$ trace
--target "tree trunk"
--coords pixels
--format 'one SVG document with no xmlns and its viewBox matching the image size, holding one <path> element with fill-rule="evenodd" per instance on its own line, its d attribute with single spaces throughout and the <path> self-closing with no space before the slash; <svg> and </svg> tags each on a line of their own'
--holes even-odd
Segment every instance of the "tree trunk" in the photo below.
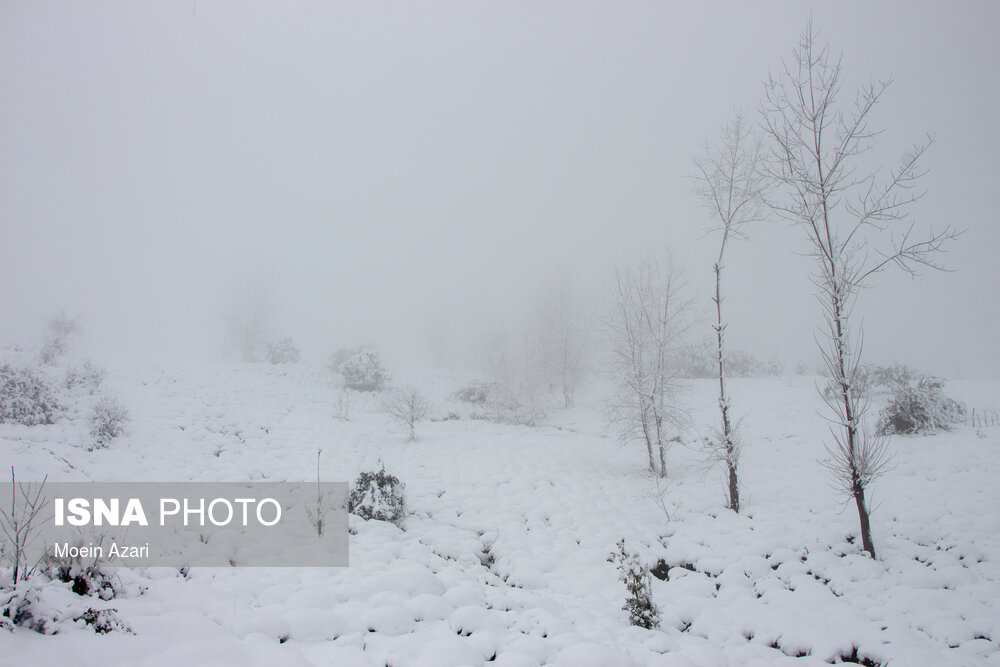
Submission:
<svg viewBox="0 0 1000 667">
<path fill-rule="evenodd" d="M 740 509 L 739 491 L 738 482 L 737 469 L 735 463 L 729 462 L 728 467 L 729 486 L 730 506 L 731 509 L 738 513 Z"/>
<path fill-rule="evenodd" d="M 724 328 L 721 312 L 721 276 L 722 266 L 718 261 L 714 266 L 716 281 L 716 292 L 714 300 L 716 306 L 717 322 L 715 328 L 717 335 L 717 360 L 719 380 L 719 402 L 722 424 L 724 455 L 728 470 L 729 484 L 729 507 L 738 513 L 740 507 L 739 502 L 737 464 L 735 446 L 729 414 L 729 402 L 726 395 L 725 384 Z"/>
<path fill-rule="evenodd" d="M 647 448 L 648 460 L 650 471 L 656 475 L 657 471 L 652 442 L 652 437 L 649 431 L 647 411 L 644 398 L 640 396 L 640 417 L 645 441 Z"/>
<path fill-rule="evenodd" d="M 665 450 L 664 442 L 665 438 L 663 432 L 662 401 L 653 402 L 653 414 L 655 426 L 655 439 L 659 454 L 659 468 L 658 475 L 661 479 L 666 477 Z"/>
<path fill-rule="evenodd" d="M 863 548 L 874 560 L 876 555 L 870 528 L 869 512 L 865 502 L 865 485 L 859 473 L 857 466 L 858 449 L 857 414 L 854 404 L 854 398 L 846 374 L 848 366 L 848 352 L 845 341 L 846 332 L 843 323 L 843 302 L 834 282 L 832 302 L 836 336 L 834 343 L 836 348 L 839 377 L 835 379 L 840 383 L 841 400 L 844 406 L 844 423 L 842 424 L 846 431 L 851 470 L 852 491 L 858 509 Z"/>
<path fill-rule="evenodd" d="M 561 374 L 562 376 L 562 385 L 564 400 L 564 407 L 569 408 L 573 406 L 573 398 L 569 375 L 569 358 L 568 354 L 569 342 L 564 337 L 563 344 L 563 354 Z"/>
<path fill-rule="evenodd" d="M 859 515 L 863 550 L 868 553 L 875 560 L 876 555 L 871 532 L 868 509 L 866 505 L 864 489 L 860 483 L 856 483 L 853 493 Z"/>
</svg>

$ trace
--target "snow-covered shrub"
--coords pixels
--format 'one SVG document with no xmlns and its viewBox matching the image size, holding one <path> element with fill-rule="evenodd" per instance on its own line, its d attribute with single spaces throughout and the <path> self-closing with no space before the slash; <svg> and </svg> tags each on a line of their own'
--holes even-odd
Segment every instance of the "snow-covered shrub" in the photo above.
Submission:
<svg viewBox="0 0 1000 667">
<path fill-rule="evenodd" d="M 64 384 L 66 388 L 72 390 L 78 388 L 83 388 L 89 393 L 94 393 L 99 390 L 104 380 L 105 375 L 104 371 L 89 360 L 85 360 L 81 365 L 68 368 L 65 375 Z"/>
<path fill-rule="evenodd" d="M 717 342 L 714 335 L 705 337 L 696 342 L 688 342 L 680 346 L 676 356 L 677 376 L 687 378 L 718 378 Z M 726 360 L 726 374 L 730 377 L 755 377 L 778 376 L 784 374 L 784 366 L 777 360 L 763 361 L 746 350 L 738 349 L 730 349 L 727 345 Z"/>
<path fill-rule="evenodd" d="M 726 359 L 727 374 L 736 377 L 754 377 L 781 376 L 785 370 L 779 360 L 762 361 L 747 351 L 738 349 L 727 352 Z"/>
<path fill-rule="evenodd" d="M 889 366 L 880 366 L 872 364 L 862 364 L 857 374 L 864 379 L 865 383 L 869 388 L 884 387 L 890 388 L 899 384 L 908 384 L 914 382 L 919 377 L 910 367 L 900 364 L 896 364 Z"/>
<path fill-rule="evenodd" d="M 622 609 L 628 612 L 631 624 L 648 629 L 656 628 L 659 624 L 659 610 L 653 602 L 650 574 L 641 562 L 637 554 L 629 553 L 625 547 L 624 537 L 617 543 L 618 551 L 612 553 L 608 561 L 616 564 L 619 571 L 619 580 L 625 584 L 627 591 L 626 602 Z"/>
<path fill-rule="evenodd" d="M 126 634 L 135 634 L 131 627 L 117 616 L 117 609 L 103 609 L 99 610 L 92 608 L 88 608 L 86 612 L 74 619 L 76 621 L 83 621 L 85 625 L 91 626 L 96 634 L 105 634 L 113 631 L 117 631 Z"/>
<path fill-rule="evenodd" d="M 485 382 L 473 382 L 462 387 L 455 392 L 452 396 L 457 400 L 475 405 L 482 405 L 486 404 L 493 389 L 492 384 Z"/>
<path fill-rule="evenodd" d="M 381 470 L 361 473 L 355 482 L 349 498 L 349 512 L 367 520 L 379 520 L 401 525 L 405 512 L 405 503 L 404 486 L 397 477 L 386 472 L 383 466 Z"/>
<path fill-rule="evenodd" d="M 422 393 L 414 387 L 405 387 L 392 390 L 382 397 L 380 404 L 380 410 L 394 420 L 408 427 L 410 441 L 416 440 L 415 427 L 416 423 L 427 418 L 431 409 L 430 403 Z"/>
<path fill-rule="evenodd" d="M 276 342 L 267 344 L 267 359 L 270 364 L 285 364 L 298 363 L 300 360 L 300 352 L 294 342 L 291 338 L 284 338 Z"/>
<path fill-rule="evenodd" d="M 50 573 L 53 578 L 63 582 L 72 584 L 72 591 L 76 594 L 82 596 L 95 596 L 103 600 L 109 600 L 119 596 L 122 591 L 122 585 L 116 575 L 109 571 L 105 571 L 98 565 L 83 566 L 77 565 L 63 564 L 55 567 Z"/>
<path fill-rule="evenodd" d="M 90 433 L 93 438 L 93 443 L 90 449 L 101 448 L 106 448 L 113 439 L 123 434 L 130 419 L 129 411 L 110 395 L 105 395 L 100 397 L 94 405 L 90 420 Z"/>
<path fill-rule="evenodd" d="M 339 367 L 350 358 L 355 355 L 362 347 L 340 347 L 330 356 L 329 365 L 330 370 L 334 373 L 339 373 Z"/>
<path fill-rule="evenodd" d="M 879 415 L 878 430 L 880 434 L 915 434 L 931 432 L 942 429 L 947 430 L 954 424 L 964 420 L 967 411 L 963 404 L 944 395 L 942 389 L 944 382 L 941 378 L 923 377 L 916 382 L 900 382 L 893 385 L 890 400 Z"/>
<path fill-rule="evenodd" d="M 15 626 L 34 631 L 41 634 L 54 635 L 81 621 L 99 634 L 115 631 L 133 635 L 133 630 L 117 616 L 117 609 L 98 609 L 91 607 L 80 613 L 81 608 L 75 597 L 59 582 L 49 579 L 43 575 L 36 576 L 17 587 L 0 587 L 0 629 L 12 630 Z"/>
<path fill-rule="evenodd" d="M 84 559 L 80 556 L 56 556 L 53 552 L 46 551 L 43 561 L 43 572 L 51 579 L 71 584 L 71 591 L 80 596 L 96 596 L 103 600 L 109 600 L 119 596 L 123 590 L 122 584 L 113 569 L 105 569 L 99 556 Z M 97 528 L 80 528 L 76 537 L 68 541 L 69 546 L 78 553 L 86 552 L 80 548 L 95 544 L 99 546 L 104 542 L 107 536 L 97 533 Z"/>
<path fill-rule="evenodd" d="M 30 580 L 24 580 L 17 586 L 0 586 L 0 628 L 13 630 L 14 626 L 23 627 L 44 634 L 55 634 L 55 615 L 52 609 L 46 606 L 43 600 L 43 587 L 41 583 L 46 578 L 34 575 Z"/>
<path fill-rule="evenodd" d="M 5 365 L 0 367 L 0 422 L 11 422 L 31 426 L 41 424 L 52 424 L 61 406 L 48 382 L 32 369 L 25 367 L 14 367 Z"/>
<path fill-rule="evenodd" d="M 337 363 L 343 351 L 339 351 L 334 357 L 333 361 L 337 372 L 341 374 L 346 388 L 361 391 L 377 391 L 383 388 L 390 380 L 390 376 L 386 370 L 381 364 L 377 353 L 374 349 L 367 347 L 356 348 L 351 354 L 344 354 L 343 360 Z"/>
<path fill-rule="evenodd" d="M 492 382 L 491 387 L 486 400 L 487 418 L 491 421 L 498 423 L 534 426 L 547 415 L 541 403 L 539 394 L 529 379 L 521 378 L 516 381 Z"/>
<path fill-rule="evenodd" d="M 528 382 L 510 383 L 498 381 L 471 384 L 458 390 L 452 397 L 483 409 L 471 414 L 471 418 L 491 421 L 497 423 L 533 426 L 546 417 L 546 413 L 539 395 L 534 386 Z"/>
</svg>

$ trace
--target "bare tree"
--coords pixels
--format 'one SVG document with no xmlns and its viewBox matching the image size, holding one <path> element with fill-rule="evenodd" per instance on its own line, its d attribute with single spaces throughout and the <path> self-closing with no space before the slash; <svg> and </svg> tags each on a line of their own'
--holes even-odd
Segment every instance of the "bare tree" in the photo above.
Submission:
<svg viewBox="0 0 1000 667">
<path fill-rule="evenodd" d="M 576 393 L 584 377 L 587 362 L 588 336 L 590 325 L 588 314 L 571 281 L 564 276 L 556 280 L 547 294 L 540 301 L 538 307 L 537 355 L 539 368 L 550 384 L 562 394 L 564 406 L 568 408 L 573 406 Z"/>
<path fill-rule="evenodd" d="M 323 493 L 321 480 L 320 469 L 321 455 L 323 450 L 320 447 L 317 451 L 317 473 L 316 477 L 317 491 L 315 511 L 306 507 L 306 512 L 317 531 L 317 536 L 323 537 L 324 519 L 329 510 L 327 494 Z"/>
<path fill-rule="evenodd" d="M 722 231 L 717 260 L 714 265 L 715 289 L 713 300 L 716 314 L 715 330 L 716 346 L 715 354 L 719 387 L 719 405 L 721 416 L 721 432 L 709 442 L 711 456 L 725 463 L 728 479 L 728 506 L 737 513 L 740 509 L 738 468 L 742 444 L 737 437 L 731 415 L 731 401 L 726 389 L 726 357 L 725 337 L 726 323 L 723 316 L 723 302 L 722 275 L 726 250 L 730 239 L 746 239 L 746 226 L 763 218 L 762 195 L 765 179 L 759 167 L 760 141 L 753 133 L 742 111 L 736 111 L 730 123 L 723 128 L 721 139 L 718 144 L 707 146 L 703 156 L 695 159 L 696 192 L 710 212 L 713 230 Z"/>
<path fill-rule="evenodd" d="M 489 389 L 485 400 L 490 419 L 500 423 L 512 423 L 533 426 L 546 415 L 539 386 L 542 379 L 534 359 L 530 336 L 523 334 L 511 334 L 505 326 L 500 325 L 486 333 L 483 348 L 484 361 L 489 378 Z"/>
<path fill-rule="evenodd" d="M 79 332 L 79 324 L 80 316 L 70 317 L 63 311 L 46 320 L 46 333 L 42 343 L 40 354 L 42 363 L 47 365 L 53 363 L 68 351 L 70 339 Z"/>
<path fill-rule="evenodd" d="M 427 418 L 430 412 L 430 402 L 414 387 L 405 387 L 388 391 L 381 399 L 381 410 L 393 419 L 407 426 L 409 430 L 409 441 L 416 441 L 415 424 Z"/>
<path fill-rule="evenodd" d="M 665 453 L 670 442 L 679 439 L 679 430 L 686 421 L 686 414 L 680 405 L 677 356 L 681 337 L 690 326 L 689 305 L 679 297 L 680 284 L 671 265 L 646 257 L 634 271 L 618 270 L 612 309 L 608 322 L 608 330 L 611 337 L 611 356 L 609 369 L 617 385 L 617 392 L 611 408 L 611 417 L 623 441 L 641 440 L 646 446 L 650 471 L 662 478 L 667 475 Z"/>
<path fill-rule="evenodd" d="M 263 273 L 246 272 L 235 280 L 229 296 L 228 327 L 228 334 L 240 351 L 243 362 L 256 362 L 257 354 L 264 344 L 272 308 L 270 282 Z"/>
<path fill-rule="evenodd" d="M 38 535 L 39 527 L 43 517 L 39 516 L 48 505 L 48 499 L 42 495 L 47 477 L 40 483 L 17 483 L 13 466 L 11 472 L 11 504 L 9 510 L 0 505 L 0 528 L 11 548 L 13 561 L 12 582 L 16 589 L 18 581 L 27 580 L 34 572 L 45 553 L 32 564 L 29 550 Z"/>
<path fill-rule="evenodd" d="M 826 330 L 818 341 L 833 390 L 827 400 L 831 413 L 833 444 L 827 448 L 836 483 L 853 497 L 858 511 L 864 552 L 876 557 L 865 493 L 884 469 L 887 454 L 883 442 L 863 422 L 869 405 L 856 379 L 861 356 L 862 327 L 852 324 L 851 316 L 860 291 L 869 286 L 872 278 L 887 267 L 896 266 L 914 275 L 919 267 L 940 268 L 934 257 L 960 233 L 951 227 L 914 240 L 914 225 L 907 221 L 907 209 L 924 195 L 914 187 L 925 172 L 918 164 L 931 142 L 916 143 L 897 168 L 883 175 L 882 170 L 864 171 L 864 162 L 880 131 L 871 127 L 871 115 L 891 81 L 872 81 L 860 89 L 847 109 L 837 103 L 842 86 L 841 61 L 832 57 L 828 46 L 819 46 L 810 20 L 791 59 L 765 83 L 765 98 L 761 110 L 764 130 L 770 146 L 766 169 L 783 196 L 768 203 L 774 211 L 806 231 L 815 265 L 814 280 L 823 309 Z"/>
</svg>

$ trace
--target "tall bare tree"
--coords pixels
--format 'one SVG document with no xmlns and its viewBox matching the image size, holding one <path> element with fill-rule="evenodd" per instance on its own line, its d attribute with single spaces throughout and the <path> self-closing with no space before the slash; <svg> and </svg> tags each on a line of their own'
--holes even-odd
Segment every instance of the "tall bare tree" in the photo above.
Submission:
<svg viewBox="0 0 1000 667">
<path fill-rule="evenodd" d="M 566 276 L 560 276 L 550 286 L 538 303 L 537 327 L 535 347 L 539 369 L 551 386 L 562 394 L 564 406 L 568 408 L 574 405 L 575 396 L 586 372 L 589 330 L 591 326 L 590 316 L 571 280 Z"/>
<path fill-rule="evenodd" d="M 716 336 L 715 354 L 719 386 L 719 404 L 722 430 L 710 443 L 710 454 L 725 464 L 728 478 L 728 506 L 738 513 L 740 509 L 738 468 L 742 446 L 733 424 L 731 413 L 731 401 L 726 388 L 726 358 L 725 336 L 726 324 L 723 314 L 723 289 L 722 275 L 726 251 L 730 240 L 745 239 L 747 226 L 763 218 L 762 193 L 766 179 L 759 168 L 761 141 L 752 131 L 743 112 L 738 110 L 724 128 L 717 144 L 707 146 L 702 156 L 695 159 L 696 192 L 710 213 L 713 231 L 722 232 L 718 255 L 714 265 L 715 289 L 714 298 L 716 321 L 713 326 Z"/>
<path fill-rule="evenodd" d="M 678 439 L 679 429 L 686 421 L 686 414 L 680 404 L 680 387 L 677 374 L 680 366 L 677 358 L 682 337 L 690 325 L 690 304 L 680 298 L 681 285 L 672 265 L 647 257 L 633 270 L 619 270 L 608 327 L 611 338 L 610 371 L 617 385 L 617 391 L 610 415 L 623 441 L 641 440 L 646 446 L 650 471 L 662 478 L 667 476 L 665 453 L 671 441 Z"/>
<path fill-rule="evenodd" d="M 242 360 L 246 362 L 255 362 L 258 358 L 257 354 L 264 345 L 272 309 L 271 288 L 271 279 L 262 271 L 246 271 L 235 277 L 229 295 L 227 319 L 227 335 L 239 348 Z"/>
<path fill-rule="evenodd" d="M 864 552 L 876 557 L 866 497 L 870 484 L 883 472 L 886 460 L 885 444 L 863 422 L 868 405 L 856 377 L 861 357 L 862 328 L 851 317 L 859 292 L 870 286 L 872 277 L 893 265 L 914 275 L 920 267 L 941 269 L 935 258 L 945 245 L 960 234 L 953 227 L 915 239 L 914 225 L 906 219 L 908 208 L 924 195 L 914 188 L 925 173 L 919 164 L 931 140 L 915 144 L 898 167 L 886 173 L 879 169 L 864 171 L 879 131 L 872 127 L 872 113 L 892 81 L 872 81 L 861 88 L 846 107 L 837 102 L 843 85 L 840 59 L 832 57 L 828 46 L 819 46 L 810 20 L 788 62 L 766 81 L 761 121 L 769 144 L 767 170 L 782 195 L 768 202 L 773 210 L 806 231 L 815 265 L 814 281 L 824 310 L 825 332 L 818 340 L 833 391 L 827 403 L 831 411 L 833 444 L 828 446 L 828 465 L 840 487 L 852 497 L 858 510 Z"/>
</svg>

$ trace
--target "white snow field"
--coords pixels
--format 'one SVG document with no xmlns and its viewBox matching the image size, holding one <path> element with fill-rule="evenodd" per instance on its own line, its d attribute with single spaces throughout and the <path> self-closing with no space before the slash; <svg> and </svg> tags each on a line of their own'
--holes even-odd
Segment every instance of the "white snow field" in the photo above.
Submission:
<svg viewBox="0 0 1000 667">
<path fill-rule="evenodd" d="M 403 374 L 396 380 L 421 387 L 434 403 L 433 421 L 418 424 L 416 442 L 376 410 L 373 396 L 353 394 L 347 421 L 336 417 L 340 380 L 324 367 L 256 365 L 110 366 L 106 382 L 132 414 L 129 431 L 104 450 L 89 451 L 85 409 L 81 408 L 48 427 L 0 424 L 0 469 L 15 466 L 20 480 L 169 481 L 313 480 L 319 447 L 324 481 L 353 481 L 360 471 L 377 468 L 379 460 L 406 484 L 409 515 L 403 527 L 352 517 L 350 568 L 251 568 L 121 571 L 126 593 L 115 599 L 79 598 L 57 581 L 45 593 L 64 618 L 56 635 L 0 630 L 0 665 L 480 665 L 666 665 L 689 666 L 820 664 L 843 661 L 899 666 L 1000 664 L 1000 428 L 961 428 L 932 436 L 893 438 L 894 467 L 872 487 L 873 527 L 879 561 L 861 555 L 856 510 L 836 494 L 821 463 L 827 432 L 813 378 L 733 380 L 733 409 L 746 417 L 742 515 L 726 511 L 721 471 L 704 465 L 694 439 L 669 451 L 670 480 L 659 489 L 646 470 L 643 446 L 620 446 L 607 432 L 596 386 L 571 410 L 553 409 L 538 427 L 503 425 L 470 418 L 471 408 L 449 397 L 471 376 L 434 371 Z M 670 578 L 652 581 L 654 597 L 663 614 L 659 630 L 632 628 L 623 609 L 625 590 L 608 558 L 621 538 L 651 566 L 664 559 Z M 695 433 L 707 434 L 716 426 L 715 385 L 707 380 L 689 383 Z M 1000 406 L 1000 381 L 947 383 L 945 392 L 981 410 Z M 88 607 L 114 608 L 135 633 L 98 634 L 72 617 Z"/>
</svg>

